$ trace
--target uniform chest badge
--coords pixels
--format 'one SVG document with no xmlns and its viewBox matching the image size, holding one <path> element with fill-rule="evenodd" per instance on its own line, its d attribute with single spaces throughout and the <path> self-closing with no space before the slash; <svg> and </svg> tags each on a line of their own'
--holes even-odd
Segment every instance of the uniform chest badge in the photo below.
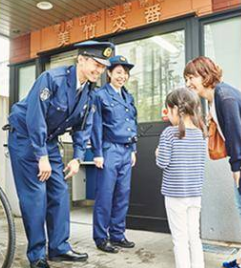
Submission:
<svg viewBox="0 0 241 268">
<path fill-rule="evenodd" d="M 96 109 L 96 105 L 93 104 L 91 108 L 92 112 L 95 113 Z"/>
<path fill-rule="evenodd" d="M 51 94 L 49 89 L 47 88 L 43 88 L 45 89 L 42 89 L 40 93 L 40 97 L 41 101 L 45 101 L 49 98 Z"/>
</svg>

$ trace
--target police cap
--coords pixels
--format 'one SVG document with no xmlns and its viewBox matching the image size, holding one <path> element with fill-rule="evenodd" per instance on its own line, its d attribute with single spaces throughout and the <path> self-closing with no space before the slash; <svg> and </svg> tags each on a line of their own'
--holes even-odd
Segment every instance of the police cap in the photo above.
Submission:
<svg viewBox="0 0 241 268">
<path fill-rule="evenodd" d="M 109 59 L 110 63 L 110 67 L 109 65 L 108 69 L 114 69 L 112 68 L 118 65 L 126 66 L 130 71 L 134 66 L 134 64 L 129 63 L 127 59 L 123 56 L 122 55 L 118 55 L 113 57 L 112 57 Z"/>
<path fill-rule="evenodd" d="M 78 54 L 81 55 L 87 56 L 92 58 L 98 62 L 103 65 L 108 66 L 110 65 L 109 59 L 112 55 L 114 48 L 114 44 L 113 44 L 109 42 L 88 41 L 87 41 L 79 43 L 78 43 L 73 46 L 77 48 L 78 48 L 79 51 Z"/>
</svg>

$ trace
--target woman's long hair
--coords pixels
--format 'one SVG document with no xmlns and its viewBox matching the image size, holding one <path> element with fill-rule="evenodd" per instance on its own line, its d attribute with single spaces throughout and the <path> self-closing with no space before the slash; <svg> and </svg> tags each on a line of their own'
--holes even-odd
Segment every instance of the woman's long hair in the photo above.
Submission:
<svg viewBox="0 0 241 268">
<path fill-rule="evenodd" d="M 175 105 L 178 109 L 179 122 L 178 129 L 179 127 L 179 132 L 178 136 L 180 139 L 184 137 L 185 137 L 185 128 L 184 119 L 185 115 L 189 115 L 193 124 L 203 132 L 203 136 L 206 137 L 207 135 L 207 130 L 202 118 L 202 112 L 200 99 L 198 95 L 194 92 L 186 88 L 179 88 L 181 89 L 176 89 L 169 93 L 166 98 L 166 102 L 165 103 L 166 107 L 170 107 L 172 109 Z"/>
</svg>

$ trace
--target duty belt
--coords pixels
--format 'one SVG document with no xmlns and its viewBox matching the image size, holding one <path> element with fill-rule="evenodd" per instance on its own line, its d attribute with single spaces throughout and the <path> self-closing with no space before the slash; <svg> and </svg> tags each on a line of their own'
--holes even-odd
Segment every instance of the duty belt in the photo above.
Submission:
<svg viewBox="0 0 241 268">
<path fill-rule="evenodd" d="M 3 126 L 2 129 L 3 131 L 7 131 L 12 132 L 14 131 L 14 127 L 13 127 L 9 124 L 7 124 Z"/>
</svg>

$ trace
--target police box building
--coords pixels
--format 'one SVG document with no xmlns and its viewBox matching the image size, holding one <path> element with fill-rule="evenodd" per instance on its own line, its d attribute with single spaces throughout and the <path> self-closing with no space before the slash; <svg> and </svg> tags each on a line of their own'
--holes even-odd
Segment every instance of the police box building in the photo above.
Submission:
<svg viewBox="0 0 241 268">
<path fill-rule="evenodd" d="M 160 134 L 167 125 L 162 119 L 161 111 L 164 107 L 165 98 L 170 91 L 184 85 L 183 72 L 186 63 L 191 59 L 200 55 L 208 56 L 222 67 L 225 81 L 241 89 L 241 82 L 240 78 L 241 68 L 240 62 L 241 54 L 241 2 L 237 0 L 133 0 L 79 1 L 69 0 L 67 5 L 64 1 L 51 0 L 49 10 L 39 9 L 38 1 L 24 2 L 18 2 L 18 12 L 11 11 L 11 6 L 14 6 L 14 0 L 2 4 L 5 21 L 0 33 L 11 38 L 10 79 L 10 105 L 25 97 L 36 79 L 42 72 L 59 66 L 75 64 L 78 51 L 74 45 L 80 42 L 90 40 L 110 42 L 115 45 L 115 54 L 125 56 L 134 66 L 127 87 L 134 98 L 138 113 L 137 163 L 132 172 L 131 194 L 127 222 L 127 228 L 165 232 L 169 232 L 163 197 L 160 193 L 160 188 L 162 180 L 162 172 L 156 167 L 154 154 Z M 201 220 L 201 232 L 204 239 L 241 242 L 239 232 L 237 211 L 234 206 L 233 198 L 232 179 L 227 160 L 212 161 L 207 159 L 206 170 L 206 178 L 203 196 L 203 206 Z M 68 182 L 72 206 L 92 206 L 95 198 L 95 171 L 91 149 L 89 144 L 80 172 Z M 73 154 L 71 138 L 67 132 L 61 137 L 60 146 L 63 155 L 64 163 L 68 163 Z M 105 73 L 98 82 L 99 87 L 107 81 Z M 48 90 L 41 93 L 41 98 L 48 98 Z M 12 16 L 15 20 L 10 24 Z M 229 216 L 222 219 L 224 214 Z"/>
</svg>

